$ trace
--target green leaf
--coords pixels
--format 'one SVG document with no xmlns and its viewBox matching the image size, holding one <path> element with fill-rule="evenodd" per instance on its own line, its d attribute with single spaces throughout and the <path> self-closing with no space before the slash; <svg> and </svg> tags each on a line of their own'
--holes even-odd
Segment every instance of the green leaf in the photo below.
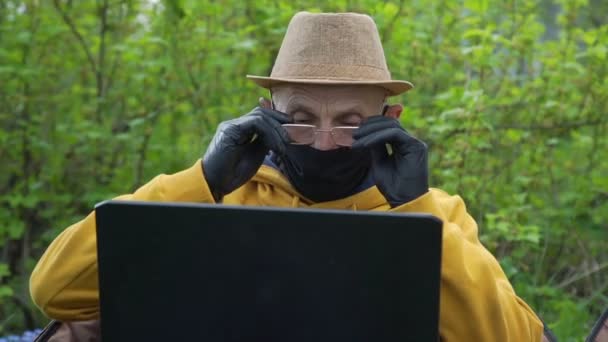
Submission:
<svg viewBox="0 0 608 342">
<path fill-rule="evenodd" d="M 5 263 L 0 263 L 0 279 L 2 278 L 10 275 L 10 271 L 8 265 Z"/>
<path fill-rule="evenodd" d="M 25 224 L 21 221 L 12 221 L 7 227 L 8 238 L 13 239 L 13 240 L 21 238 L 25 230 Z"/>
<path fill-rule="evenodd" d="M 12 288 L 8 286 L 0 286 L 0 302 L 4 299 L 2 298 L 12 297 L 14 294 L 14 292 Z"/>
</svg>

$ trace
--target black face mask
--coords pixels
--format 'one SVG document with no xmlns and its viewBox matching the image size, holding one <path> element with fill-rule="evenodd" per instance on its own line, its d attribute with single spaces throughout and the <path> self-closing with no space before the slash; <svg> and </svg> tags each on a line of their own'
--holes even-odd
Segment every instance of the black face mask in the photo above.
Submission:
<svg viewBox="0 0 608 342">
<path fill-rule="evenodd" d="M 315 202 L 331 201 L 352 195 L 357 187 L 362 184 L 369 171 L 371 163 L 371 155 L 365 151 L 354 151 L 349 148 L 341 148 L 325 151 L 318 150 L 309 146 L 299 145 L 288 145 L 285 156 L 279 157 L 275 155 L 275 159 L 280 169 L 288 178 L 297 191 L 307 198 Z"/>
</svg>

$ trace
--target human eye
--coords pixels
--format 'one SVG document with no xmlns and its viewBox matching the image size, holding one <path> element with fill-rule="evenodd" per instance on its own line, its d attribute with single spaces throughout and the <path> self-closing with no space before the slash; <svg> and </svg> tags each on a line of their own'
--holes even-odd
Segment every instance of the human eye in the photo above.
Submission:
<svg viewBox="0 0 608 342">
<path fill-rule="evenodd" d="M 355 113 L 351 114 L 349 114 L 341 118 L 338 123 L 341 126 L 352 127 L 356 127 L 360 126 L 362 119 L 360 115 Z"/>
</svg>

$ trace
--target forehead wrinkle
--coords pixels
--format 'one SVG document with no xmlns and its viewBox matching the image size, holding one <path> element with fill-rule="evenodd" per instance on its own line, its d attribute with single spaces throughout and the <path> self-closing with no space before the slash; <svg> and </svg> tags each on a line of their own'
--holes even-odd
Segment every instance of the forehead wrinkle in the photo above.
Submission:
<svg viewBox="0 0 608 342">
<path fill-rule="evenodd" d="M 309 114 L 319 114 L 314 110 L 316 107 L 320 107 L 322 101 L 316 98 L 314 92 L 307 89 L 303 87 L 284 87 L 286 93 L 280 93 L 280 97 L 285 101 L 285 111 L 291 107 L 301 107 L 307 109 L 307 111 L 312 112 Z M 303 99 L 306 101 L 301 101 Z"/>
<path fill-rule="evenodd" d="M 331 105 L 332 112 L 334 112 L 337 114 L 345 114 L 351 112 L 359 112 L 359 114 L 363 114 L 364 109 L 367 107 L 365 101 L 358 99 L 354 99 L 347 101 L 342 101 L 339 99 L 330 99 L 328 102 L 328 110 Z"/>
<path fill-rule="evenodd" d="M 356 113 L 363 116 L 371 114 L 377 114 L 378 107 L 384 103 L 384 99 L 380 99 L 379 101 L 374 100 L 373 102 L 364 100 L 359 97 L 357 98 L 353 98 L 346 101 L 342 101 L 339 99 L 331 99 L 331 106 L 332 112 L 338 115 L 348 114 L 352 114 Z"/>
<path fill-rule="evenodd" d="M 354 103 L 365 106 L 369 104 L 370 105 L 375 105 L 376 99 L 384 98 L 384 91 L 379 88 L 371 86 L 346 86 L 344 87 L 336 88 L 331 99 L 331 104 L 337 103 L 348 103 L 346 104 Z M 328 96 L 331 92 L 327 92 Z"/>
<path fill-rule="evenodd" d="M 277 87 L 275 93 L 277 98 L 285 111 L 292 111 L 294 107 L 301 107 L 306 109 L 313 114 L 319 115 L 324 112 L 336 114 L 345 114 L 349 112 L 357 112 L 362 115 L 368 115 L 376 112 L 380 106 L 385 102 L 385 96 L 384 91 L 375 87 L 347 86 L 341 87 L 292 84 L 294 85 L 285 85 Z M 382 97 L 376 98 L 376 94 Z"/>
</svg>

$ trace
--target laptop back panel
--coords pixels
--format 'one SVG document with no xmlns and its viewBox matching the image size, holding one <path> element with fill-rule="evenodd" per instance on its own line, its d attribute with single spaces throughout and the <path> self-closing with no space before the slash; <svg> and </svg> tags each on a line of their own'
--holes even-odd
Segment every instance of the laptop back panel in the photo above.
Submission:
<svg viewBox="0 0 608 342">
<path fill-rule="evenodd" d="M 422 215 L 402 215 L 386 213 L 283 209 L 109 201 L 96 207 L 102 336 L 104 341 L 319 341 L 438 341 L 439 287 L 441 248 L 441 222 L 434 217 Z"/>
</svg>

